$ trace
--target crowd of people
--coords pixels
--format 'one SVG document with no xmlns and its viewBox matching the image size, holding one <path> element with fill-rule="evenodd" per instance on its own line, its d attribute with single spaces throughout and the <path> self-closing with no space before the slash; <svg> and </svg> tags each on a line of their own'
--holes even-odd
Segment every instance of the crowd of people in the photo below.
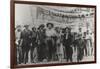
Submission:
<svg viewBox="0 0 100 69">
<path fill-rule="evenodd" d="M 24 25 L 24 30 L 21 30 L 20 25 L 14 30 L 16 30 L 15 32 L 16 40 L 15 44 L 16 42 L 17 58 L 16 56 L 17 60 L 16 59 L 17 63 L 17 64 L 21 64 L 22 63 L 26 64 L 28 62 L 29 58 L 29 52 L 30 50 L 30 55 L 31 63 L 35 63 L 42 62 L 45 60 L 48 62 L 53 61 L 62 61 L 64 58 L 66 61 L 67 62 L 73 62 L 73 53 L 77 52 L 77 62 L 83 61 L 81 60 L 85 57 L 83 56 L 88 56 L 93 55 L 93 41 L 92 37 L 93 33 L 90 33 L 88 29 L 86 32 L 82 32 L 82 28 L 80 28 L 79 27 L 78 32 L 72 32 L 70 27 L 63 28 L 59 27 L 55 27 L 53 23 L 47 23 L 46 25 L 42 24 L 37 28 L 34 26 L 30 31 L 29 26 L 30 25 Z M 36 48 L 37 52 L 33 50 L 35 50 Z"/>
</svg>

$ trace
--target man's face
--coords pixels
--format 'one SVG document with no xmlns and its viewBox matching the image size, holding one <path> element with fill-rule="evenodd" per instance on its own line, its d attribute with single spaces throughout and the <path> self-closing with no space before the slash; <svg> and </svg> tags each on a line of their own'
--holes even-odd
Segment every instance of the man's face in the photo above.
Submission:
<svg viewBox="0 0 100 69">
<path fill-rule="evenodd" d="M 70 30 L 66 29 L 66 33 L 68 33 L 68 31 Z"/>
<path fill-rule="evenodd" d="M 59 29 L 61 28 L 56 29 L 58 30 L 58 32 L 62 31 Z"/>
<path fill-rule="evenodd" d="M 58 26 L 55 30 L 58 32 L 60 32 L 60 28 Z"/>
<path fill-rule="evenodd" d="M 51 29 L 52 27 L 51 23 L 50 25 L 49 23 L 48 28 Z"/>
<path fill-rule="evenodd" d="M 17 31 L 20 32 L 21 31 L 20 27 Z"/>
<path fill-rule="evenodd" d="M 40 30 L 44 30 L 44 27 L 41 27 Z"/>
<path fill-rule="evenodd" d="M 87 34 L 89 34 L 89 30 L 87 30 Z"/>
<path fill-rule="evenodd" d="M 28 29 L 30 27 L 26 26 L 25 29 Z"/>
<path fill-rule="evenodd" d="M 84 36 L 86 36 L 86 32 L 84 32 Z"/>
<path fill-rule="evenodd" d="M 33 28 L 32 31 L 36 31 L 36 28 Z"/>
<path fill-rule="evenodd" d="M 79 32 L 83 31 L 81 30 L 83 29 L 79 28 Z"/>
</svg>

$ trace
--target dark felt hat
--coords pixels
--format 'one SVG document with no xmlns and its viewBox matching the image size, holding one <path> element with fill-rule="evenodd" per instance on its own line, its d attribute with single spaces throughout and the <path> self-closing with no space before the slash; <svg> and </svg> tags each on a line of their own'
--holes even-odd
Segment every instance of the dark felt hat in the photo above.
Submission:
<svg viewBox="0 0 100 69">
<path fill-rule="evenodd" d="M 54 26 L 54 24 L 52 23 L 47 23 L 46 26 L 48 27 L 50 24 L 53 28 Z"/>
<path fill-rule="evenodd" d="M 38 29 L 43 28 L 46 26 L 43 24 L 41 24 L 38 28 Z"/>
<path fill-rule="evenodd" d="M 24 27 L 29 27 L 29 25 L 24 25 Z"/>
<path fill-rule="evenodd" d="M 67 29 L 70 30 L 72 29 L 70 27 L 66 27 L 65 30 Z"/>
</svg>

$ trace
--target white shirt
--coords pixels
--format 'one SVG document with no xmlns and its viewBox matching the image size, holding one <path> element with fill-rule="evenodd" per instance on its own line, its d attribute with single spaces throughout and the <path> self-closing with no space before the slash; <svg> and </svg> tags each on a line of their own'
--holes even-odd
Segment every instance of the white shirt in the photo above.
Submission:
<svg viewBox="0 0 100 69">
<path fill-rule="evenodd" d="M 21 32 L 18 32 L 16 29 L 15 34 L 16 40 L 16 44 L 18 44 L 19 39 L 20 41 Z"/>
<path fill-rule="evenodd" d="M 56 34 L 55 30 L 53 29 L 47 29 L 46 32 L 46 36 L 50 37 L 51 36 L 55 36 Z"/>
<path fill-rule="evenodd" d="M 91 39 L 91 38 L 90 34 L 87 34 L 86 37 L 86 39 Z"/>
</svg>

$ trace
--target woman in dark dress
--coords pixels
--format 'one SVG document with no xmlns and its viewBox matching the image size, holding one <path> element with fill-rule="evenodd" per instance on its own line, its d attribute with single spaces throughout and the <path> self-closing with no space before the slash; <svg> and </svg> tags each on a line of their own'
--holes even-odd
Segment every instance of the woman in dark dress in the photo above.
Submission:
<svg viewBox="0 0 100 69">
<path fill-rule="evenodd" d="M 39 26 L 38 31 L 38 50 L 37 48 L 38 54 L 38 61 L 40 62 L 44 60 L 42 59 L 46 59 L 46 50 L 45 39 L 46 35 L 45 37 L 45 31 L 44 26 L 45 28 L 44 24 L 43 24 Z"/>
<path fill-rule="evenodd" d="M 77 60 L 78 62 L 82 60 L 84 55 L 84 45 L 85 47 L 84 43 L 85 44 L 81 36 L 82 35 L 78 35 L 79 39 L 78 38 L 77 49 Z"/>
<path fill-rule="evenodd" d="M 71 29 L 67 27 L 65 28 L 65 32 L 63 36 L 63 44 L 65 47 L 65 53 L 66 57 L 65 55 L 66 60 L 72 62 L 73 61 L 72 58 L 73 50 L 71 46 L 73 38 L 73 36 L 71 34 Z"/>
</svg>

